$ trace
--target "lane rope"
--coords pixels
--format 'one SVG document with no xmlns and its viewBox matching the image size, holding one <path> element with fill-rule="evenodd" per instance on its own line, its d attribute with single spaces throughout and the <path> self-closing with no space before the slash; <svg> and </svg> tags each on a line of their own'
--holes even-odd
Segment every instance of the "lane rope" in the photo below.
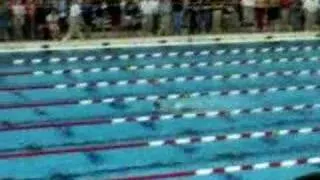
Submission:
<svg viewBox="0 0 320 180">
<path fill-rule="evenodd" d="M 197 76 L 192 76 L 168 77 L 149 79 L 134 79 L 130 80 L 110 81 L 103 81 L 85 82 L 65 84 L 58 84 L 36 85 L 29 85 L 17 87 L 12 87 L 8 86 L 4 87 L 0 87 L 0 91 L 18 91 L 25 90 L 48 89 L 57 89 L 76 88 L 80 89 L 83 88 L 94 87 L 98 88 L 114 86 L 140 85 L 153 85 L 171 83 L 179 83 L 193 81 L 198 82 L 210 80 L 223 81 L 227 80 L 244 79 L 256 79 L 262 77 L 274 77 L 281 76 L 286 77 L 291 76 L 320 75 L 320 69 L 305 69 L 303 70 L 293 70 L 275 71 L 265 72 L 243 73 L 245 74 L 240 73 L 227 75 L 215 75 L 205 76 L 201 75 Z"/>
<path fill-rule="evenodd" d="M 175 93 L 163 95 L 125 96 L 127 97 L 109 97 L 111 96 L 100 98 L 95 98 L 97 99 L 92 98 L 76 100 L 70 99 L 55 101 L 38 101 L 27 103 L 2 104 L 0 104 L 0 109 L 11 109 L 28 108 L 56 106 L 71 105 L 76 105 L 85 106 L 93 104 L 99 104 L 122 103 L 128 103 L 140 101 L 149 101 L 153 102 L 163 100 L 171 100 L 187 98 L 191 98 L 209 96 L 211 97 L 216 96 L 225 96 L 248 95 L 255 95 L 267 93 L 284 92 L 290 92 L 301 91 L 305 90 L 310 91 L 320 89 L 320 85 L 311 84 L 309 85 L 278 87 L 258 88 L 229 90 L 217 91 L 194 92 L 190 93 Z"/>
<path fill-rule="evenodd" d="M 147 122 L 164 121 L 176 119 L 183 120 L 199 118 L 208 118 L 227 117 L 241 115 L 254 115 L 264 113 L 273 113 L 286 112 L 306 110 L 317 110 L 320 108 L 320 104 L 297 104 L 295 105 L 278 106 L 266 107 L 248 108 L 244 109 L 222 110 L 216 110 L 200 112 L 194 112 L 172 113 L 166 113 L 160 114 L 155 112 L 151 115 L 133 116 L 120 117 L 108 118 L 94 118 L 82 120 L 70 121 L 72 120 L 67 121 L 55 120 L 57 121 L 49 120 L 49 121 L 16 123 L 4 122 L 0 125 L 0 132 L 35 129 L 58 128 L 64 127 L 85 126 L 97 125 L 106 124 L 115 125 L 134 122 L 138 123 Z"/>
<path fill-rule="evenodd" d="M 269 131 L 263 131 L 249 132 L 230 134 L 199 136 L 177 138 L 172 138 L 159 140 L 145 141 L 140 141 L 125 143 L 102 144 L 92 145 L 88 145 L 80 146 L 74 145 L 67 147 L 53 147 L 49 148 L 41 147 L 41 150 L 37 151 L 28 151 L 19 149 L 12 152 L 0 152 L 0 159 L 7 159 L 24 158 L 38 156 L 42 156 L 56 154 L 81 153 L 86 152 L 103 151 L 107 151 L 119 149 L 139 148 L 143 147 L 147 147 L 151 148 L 167 146 L 167 145 L 174 146 L 194 144 L 200 143 L 201 144 L 218 142 L 223 141 L 232 141 L 246 139 L 256 139 L 278 137 L 292 135 L 306 135 L 320 132 L 320 127 L 304 127 L 306 128 L 292 129 L 285 129 Z"/>
<path fill-rule="evenodd" d="M 286 50 L 290 52 L 295 52 L 301 50 L 307 52 L 314 50 L 319 50 L 320 46 L 316 47 L 310 46 L 305 46 L 304 48 L 297 46 L 291 46 L 287 48 L 281 46 L 278 47 L 264 47 L 259 50 L 256 48 L 247 48 L 244 50 L 238 48 L 234 48 L 228 51 L 225 49 L 220 49 L 215 51 L 207 50 L 202 50 L 198 52 L 194 51 L 188 51 L 182 52 L 172 51 L 167 53 L 157 52 L 149 54 L 150 53 L 140 53 L 133 55 L 128 54 L 112 55 L 105 55 L 103 58 L 92 55 L 87 56 L 83 58 L 84 62 L 102 61 L 119 60 L 140 59 L 148 57 L 157 58 L 165 57 L 166 56 L 170 57 L 183 56 L 187 57 L 199 55 L 203 56 L 207 56 L 211 54 L 220 56 L 225 54 L 229 52 L 229 54 L 235 55 L 239 54 L 243 51 L 247 54 L 260 53 L 266 53 L 273 52 L 278 53 L 283 52 Z M 30 60 L 22 59 L 15 59 L 11 62 L 14 65 L 35 64 L 33 65 L 39 64 L 45 62 L 45 60 L 41 58 L 34 58 Z M 68 57 L 64 59 L 57 57 L 53 57 L 48 60 L 49 64 L 56 64 L 65 61 L 69 63 L 79 62 L 81 59 L 80 57 L 72 57 Z"/>
</svg>

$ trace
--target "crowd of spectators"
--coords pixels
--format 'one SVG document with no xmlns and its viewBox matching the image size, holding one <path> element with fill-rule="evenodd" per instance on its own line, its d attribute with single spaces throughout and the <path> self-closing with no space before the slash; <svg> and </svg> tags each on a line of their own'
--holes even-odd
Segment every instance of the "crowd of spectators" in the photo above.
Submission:
<svg viewBox="0 0 320 180">
<path fill-rule="evenodd" d="M 71 38 L 76 37 L 83 39 L 88 38 L 96 34 L 101 35 L 109 34 L 112 35 L 122 33 L 128 36 L 167 35 L 194 34 L 203 33 L 241 32 L 292 31 L 313 30 L 317 30 L 320 23 L 320 0 L 10 0 L 0 0 L 0 40 L 29 40 L 38 39 L 45 40 L 49 39 L 60 40 L 67 40 Z"/>
</svg>

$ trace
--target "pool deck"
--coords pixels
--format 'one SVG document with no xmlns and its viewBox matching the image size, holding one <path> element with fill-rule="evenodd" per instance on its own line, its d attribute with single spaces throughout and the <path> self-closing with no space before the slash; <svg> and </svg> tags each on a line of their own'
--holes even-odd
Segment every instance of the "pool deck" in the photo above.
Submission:
<svg viewBox="0 0 320 180">
<path fill-rule="evenodd" d="M 30 51 L 49 50 L 59 50 L 82 49 L 102 48 L 131 47 L 135 47 L 140 46 L 144 47 L 157 46 L 163 46 L 185 44 L 189 44 L 228 43 L 251 42 L 270 42 L 274 41 L 307 40 L 313 40 L 320 39 L 319 32 L 298 32 L 294 33 L 261 33 L 239 34 L 229 34 L 207 35 L 182 36 L 150 37 L 128 38 L 121 38 L 93 40 L 83 40 L 61 41 L 47 41 L 25 42 L 9 42 L 0 44 L 0 52 Z"/>
</svg>

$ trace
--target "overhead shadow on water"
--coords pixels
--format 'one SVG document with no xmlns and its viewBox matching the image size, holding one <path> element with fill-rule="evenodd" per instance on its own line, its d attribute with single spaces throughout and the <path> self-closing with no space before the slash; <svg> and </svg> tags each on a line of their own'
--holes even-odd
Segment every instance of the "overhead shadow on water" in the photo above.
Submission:
<svg viewBox="0 0 320 180">
<path fill-rule="evenodd" d="M 158 129 L 157 128 L 154 122 L 152 122 L 148 121 L 150 122 L 143 122 L 139 123 L 143 128 L 154 131 Z"/>
<path fill-rule="evenodd" d="M 320 180 L 320 172 L 315 172 L 308 174 L 295 178 L 294 180 Z"/>
<path fill-rule="evenodd" d="M 56 174 L 52 174 L 49 179 L 50 180 L 74 180 L 74 178 L 70 175 L 59 173 L 54 173 Z"/>
<path fill-rule="evenodd" d="M 112 107 L 114 109 L 118 109 L 122 110 L 128 108 L 129 107 L 126 103 L 122 102 L 112 102 L 111 104 L 110 102 L 110 107 Z"/>
<path fill-rule="evenodd" d="M 184 146 L 180 147 L 185 154 L 192 154 L 199 150 L 197 147 L 188 146 L 182 147 Z"/>
<path fill-rule="evenodd" d="M 227 122 L 232 123 L 236 123 L 237 121 L 234 117 L 227 113 L 223 116 L 221 117 Z"/>
<path fill-rule="evenodd" d="M 64 137 L 68 137 L 69 138 L 74 137 L 74 133 L 72 129 L 73 128 L 67 127 L 64 127 L 57 129 Z"/>
<path fill-rule="evenodd" d="M 64 76 L 64 78 L 71 80 L 74 82 L 76 82 L 78 78 L 74 77 L 71 73 L 66 73 L 62 76 Z"/>
<path fill-rule="evenodd" d="M 85 154 L 88 159 L 90 162 L 91 163 L 96 165 L 101 164 L 105 163 L 104 162 L 104 161 L 103 157 L 97 154 L 97 153 L 89 152 L 91 153 L 87 153 Z"/>
<path fill-rule="evenodd" d="M 39 108 L 34 108 L 33 111 L 34 113 L 40 116 L 46 116 L 49 114 L 47 112 Z"/>
<path fill-rule="evenodd" d="M 28 144 L 30 145 L 26 145 L 24 148 L 25 150 L 34 152 L 35 151 L 42 151 L 43 149 L 44 148 L 40 145 L 36 144 Z"/>
<path fill-rule="evenodd" d="M 203 132 L 192 129 L 187 129 L 185 130 L 178 134 L 178 135 L 183 136 L 196 136 L 201 134 Z"/>
<path fill-rule="evenodd" d="M 2 180 L 17 180 L 17 179 L 12 177 L 9 177 L 5 178 L 0 179 Z"/>
<path fill-rule="evenodd" d="M 221 153 L 216 155 L 211 159 L 214 161 L 220 161 L 224 160 L 222 161 L 235 160 L 244 160 L 244 159 L 249 157 L 253 155 L 252 153 L 247 153 L 243 152 L 239 153 L 231 152 L 229 153 Z"/>
<path fill-rule="evenodd" d="M 243 178 L 239 176 L 232 174 L 227 174 L 225 175 L 224 176 L 224 180 L 243 180 Z"/>
<path fill-rule="evenodd" d="M 14 124 L 8 120 L 4 120 L 6 121 L 0 121 L 0 127 L 11 128 L 15 127 L 14 126 Z"/>
<path fill-rule="evenodd" d="M 84 90 L 90 95 L 94 95 L 95 94 L 91 94 L 97 92 L 97 88 L 95 87 L 86 87 Z"/>
<path fill-rule="evenodd" d="M 279 144 L 279 140 L 274 137 L 270 138 L 264 138 L 260 139 L 262 142 L 270 146 L 273 146 Z"/>
<path fill-rule="evenodd" d="M 21 93 L 23 92 L 11 92 L 12 95 L 13 93 L 13 95 L 22 99 L 26 101 L 27 101 L 31 100 L 23 94 Z"/>
</svg>

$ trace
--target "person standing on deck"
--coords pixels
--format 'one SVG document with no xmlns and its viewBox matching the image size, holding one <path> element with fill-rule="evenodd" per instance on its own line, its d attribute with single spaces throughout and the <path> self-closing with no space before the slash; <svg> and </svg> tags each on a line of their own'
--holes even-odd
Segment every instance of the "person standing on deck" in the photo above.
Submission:
<svg viewBox="0 0 320 180">
<path fill-rule="evenodd" d="M 316 25 L 316 19 L 319 8 L 320 10 L 319 0 L 303 0 L 303 7 L 305 15 L 305 30 L 309 31 L 313 30 L 315 25 Z"/>
<path fill-rule="evenodd" d="M 65 41 L 69 39 L 73 36 L 76 36 L 82 39 L 84 37 L 81 31 L 82 18 L 80 2 L 81 1 L 73 0 L 71 7 L 70 5 L 69 20 L 69 27 L 68 31 L 66 35 L 63 39 L 63 41 Z"/>
<path fill-rule="evenodd" d="M 60 32 L 64 34 L 65 33 L 67 32 L 68 28 L 67 18 L 68 12 L 67 1 L 65 0 L 59 0 L 58 6 L 59 16 L 59 26 Z"/>
<path fill-rule="evenodd" d="M 142 26 L 143 28 L 144 34 L 150 34 L 152 31 L 153 24 L 155 20 L 155 16 L 158 10 L 159 2 L 156 0 L 141 0 L 140 4 L 140 8 L 142 12 L 143 16 L 142 22 Z"/>
<path fill-rule="evenodd" d="M 142 25 L 141 23 L 142 19 L 141 10 L 139 4 L 137 0 L 129 0 L 124 4 L 123 9 L 124 16 L 123 17 L 123 25 L 126 30 L 128 30 L 128 33 L 132 34 L 133 33 L 137 33 L 137 30 L 140 30 Z"/>
<path fill-rule="evenodd" d="M 243 9 L 243 23 L 245 26 L 249 26 L 251 27 L 255 24 L 254 22 L 255 12 L 254 7 L 255 9 L 256 0 L 242 0 L 241 3 L 241 5 Z"/>
<path fill-rule="evenodd" d="M 267 13 L 268 15 L 269 30 L 272 31 L 278 31 L 280 30 L 279 25 L 280 27 L 281 10 L 281 7 L 280 0 L 269 0 L 268 11 Z"/>
<path fill-rule="evenodd" d="M 168 35 L 172 32 L 170 32 L 171 25 L 170 27 L 171 19 L 171 1 L 169 0 L 160 0 L 159 3 L 159 21 L 160 26 L 159 28 L 158 35 Z"/>
<path fill-rule="evenodd" d="M 26 32 L 27 37 L 30 39 L 34 39 L 35 37 L 35 19 L 36 5 L 34 0 L 27 0 L 26 3 L 26 17 L 25 15 L 26 22 L 25 26 Z"/>
<path fill-rule="evenodd" d="M 210 33 L 212 30 L 213 13 L 213 9 L 210 0 L 201 0 L 199 16 L 198 24 L 199 22 L 200 30 L 201 32 Z"/>
<path fill-rule="evenodd" d="M 294 0 L 280 0 L 281 8 L 281 29 L 282 31 L 286 31 L 290 30 L 289 25 L 289 18 L 290 10 L 292 6 Z"/>
<path fill-rule="evenodd" d="M 199 13 L 200 11 L 200 1 L 198 0 L 190 0 L 188 5 L 189 23 L 188 22 L 189 28 L 189 34 L 194 34 L 199 32 L 200 24 L 199 25 L 200 19 Z"/>
<path fill-rule="evenodd" d="M 13 30 L 14 38 L 18 40 L 21 40 L 23 37 L 23 27 L 25 24 L 25 20 L 26 10 L 24 5 L 22 1 L 23 0 L 16 0 L 14 5 L 12 6 L 13 22 Z"/>
<path fill-rule="evenodd" d="M 82 16 L 84 28 L 84 30 L 86 37 L 90 37 L 92 30 L 94 19 L 94 5 L 89 0 L 85 0 L 81 7 Z"/>
<path fill-rule="evenodd" d="M 180 35 L 182 32 L 183 20 L 184 8 L 184 4 L 183 0 L 173 0 L 172 3 L 172 12 L 173 22 L 174 34 L 176 35 Z"/>
<path fill-rule="evenodd" d="M 304 18 L 305 20 L 304 14 L 302 1 L 298 0 L 296 0 L 292 5 L 292 6 L 290 10 L 289 16 L 289 20 L 290 26 L 291 26 L 293 31 L 301 31 L 305 28 L 303 26 L 304 24 Z"/>
<path fill-rule="evenodd" d="M 2 2 L 2 5 L 0 2 L 0 41 L 3 40 L 5 41 L 9 39 L 9 31 L 11 19 L 10 15 L 9 4 L 6 2 Z"/>
<path fill-rule="evenodd" d="M 228 32 L 237 32 L 240 26 L 239 17 L 238 13 L 237 13 L 235 4 L 231 3 L 226 3 L 223 7 L 222 11 L 221 22 L 221 27 L 223 31 Z"/>
<path fill-rule="evenodd" d="M 256 0 L 255 9 L 255 14 L 256 24 L 258 31 L 264 31 L 265 29 L 265 24 L 268 24 L 266 23 L 267 17 L 266 19 L 268 4 L 268 0 Z"/>
<path fill-rule="evenodd" d="M 59 14 L 57 9 L 53 8 L 52 7 L 51 11 L 46 17 L 47 26 L 49 30 L 51 39 L 58 40 L 59 36 L 59 31 L 60 33 L 59 26 Z"/>
</svg>

